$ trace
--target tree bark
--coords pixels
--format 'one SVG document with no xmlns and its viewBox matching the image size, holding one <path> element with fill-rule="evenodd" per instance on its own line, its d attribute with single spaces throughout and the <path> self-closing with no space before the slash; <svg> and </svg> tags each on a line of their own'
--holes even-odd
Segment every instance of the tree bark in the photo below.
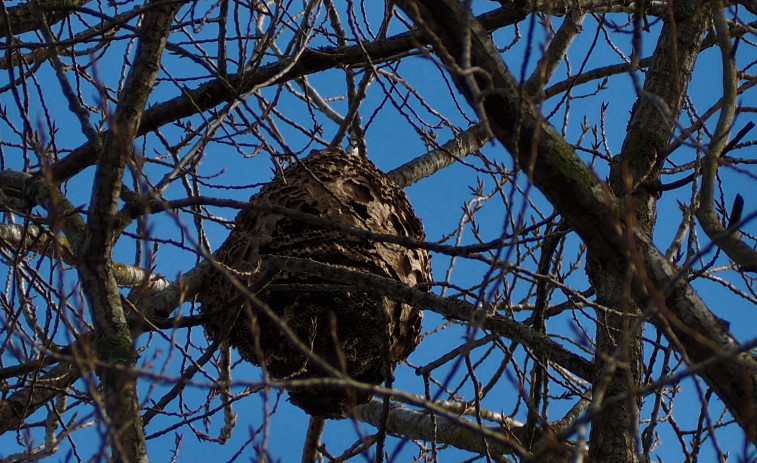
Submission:
<svg viewBox="0 0 757 463">
<path fill-rule="evenodd" d="M 78 8 L 92 0 L 30 0 L 25 3 L 20 4 L 6 9 L 6 14 L 0 14 L 0 35 L 7 36 L 10 34 L 16 35 L 42 28 L 45 22 L 50 25 L 54 24 L 64 19 L 74 12 Z"/>
<path fill-rule="evenodd" d="M 102 144 L 84 241 L 77 253 L 79 273 L 95 326 L 95 343 L 98 360 L 104 365 L 99 373 L 103 384 L 104 400 L 103 417 L 109 426 L 113 460 L 134 463 L 148 461 L 133 368 L 136 358 L 131 335 L 122 304 L 112 259 L 113 245 L 118 237 L 117 214 L 124 170 L 127 160 L 133 156 L 133 144 L 144 107 L 158 73 L 160 61 L 172 21 L 181 3 L 162 4 L 155 5 L 146 11 L 138 32 L 139 39 L 135 59 L 119 97 L 119 101 L 112 119 L 111 133 Z M 100 140 L 91 140 L 97 146 Z"/>
<path fill-rule="evenodd" d="M 659 153 L 664 153 L 672 135 L 711 14 L 711 8 L 706 5 L 697 7 L 696 2 L 676 2 L 675 7 L 679 14 L 666 18 L 643 87 L 634 107 L 621 154 L 611 162 L 610 186 L 620 201 L 626 221 L 651 238 L 656 219 L 657 186 L 664 159 Z M 587 272 L 596 291 L 598 303 L 614 312 L 597 311 L 596 355 L 595 359 L 598 375 L 594 390 L 595 406 L 599 407 L 604 399 L 616 396 L 627 396 L 626 400 L 602 406 L 603 411 L 594 418 L 590 436 L 592 462 L 638 462 L 642 452 L 637 446 L 641 400 L 636 394 L 643 370 L 643 354 L 641 309 L 631 296 L 629 269 L 621 273 L 612 271 L 602 264 L 602 257 L 591 252 Z"/>
<path fill-rule="evenodd" d="M 430 38 L 435 52 L 447 66 L 461 91 L 490 129 L 512 154 L 518 164 L 579 234 L 595 257 L 602 260 L 605 268 L 620 275 L 628 272 L 630 293 L 691 366 L 700 363 L 703 378 L 715 389 L 753 443 L 757 441 L 757 429 L 755 425 L 757 397 L 757 361 L 743 351 L 723 323 L 713 315 L 690 286 L 626 215 L 622 214 L 617 200 L 608 186 L 601 183 L 570 147 L 543 118 L 528 97 L 523 95 L 517 82 L 505 66 L 495 46 L 464 5 L 452 0 L 399 0 L 398 4 Z"/>
</svg>

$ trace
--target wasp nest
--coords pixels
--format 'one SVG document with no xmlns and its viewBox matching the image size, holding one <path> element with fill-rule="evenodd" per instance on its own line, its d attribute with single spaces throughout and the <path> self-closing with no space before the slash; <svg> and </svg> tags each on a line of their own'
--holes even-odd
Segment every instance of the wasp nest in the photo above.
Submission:
<svg viewBox="0 0 757 463">
<path fill-rule="evenodd" d="M 326 417 L 342 417 L 351 406 L 367 402 L 371 394 L 334 385 L 318 384 L 317 378 L 329 378 L 328 373 L 300 351 L 266 314 L 252 304 L 242 307 L 229 301 L 241 300 L 228 275 L 233 273 L 245 286 L 257 289 L 257 297 L 269 307 L 313 353 L 357 381 L 379 385 L 399 361 L 404 360 L 419 343 L 422 312 L 411 306 L 311 275 L 283 272 L 267 275 L 261 263 L 266 255 L 300 257 L 394 279 L 411 286 L 432 281 L 429 258 L 425 250 L 378 242 L 301 221 L 294 218 L 248 208 L 239 212 L 232 232 L 216 254 L 217 261 L 229 272 L 212 271 L 199 296 L 204 311 L 209 314 L 208 332 L 215 337 L 230 330 L 228 339 L 245 360 L 264 367 L 271 377 L 280 380 L 314 379 L 312 386 L 289 388 L 291 401 L 312 415 Z M 371 232 L 425 239 L 423 228 L 402 190 L 370 161 L 338 150 L 313 151 L 306 159 L 291 166 L 251 198 L 251 203 L 266 203 L 317 216 Z"/>
</svg>

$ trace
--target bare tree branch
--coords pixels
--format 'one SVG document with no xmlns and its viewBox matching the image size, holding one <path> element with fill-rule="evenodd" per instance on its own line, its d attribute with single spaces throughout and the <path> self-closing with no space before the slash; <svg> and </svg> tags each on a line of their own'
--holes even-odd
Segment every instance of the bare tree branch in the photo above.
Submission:
<svg viewBox="0 0 757 463">
<path fill-rule="evenodd" d="M 432 174 L 477 151 L 490 140 L 480 124 L 476 124 L 441 146 L 412 160 L 401 166 L 394 169 L 386 174 L 402 188 L 406 187 Z"/>
<path fill-rule="evenodd" d="M 752 5 L 681 1 L 584 0 L 473 2 L 450 0 L 253 2 L 161 0 L 126 2 L 23 0 L 0 6 L 4 46 L 0 59 L 0 323 L 0 461 L 35 461 L 67 455 L 79 460 L 188 460 L 209 444 L 218 460 L 293 460 L 563 461 L 746 460 L 757 437 L 757 343 L 747 312 L 757 303 L 757 281 L 751 269 L 757 215 L 747 193 L 757 180 L 757 162 L 748 156 L 757 139 L 746 122 L 756 112 Z M 427 238 L 410 238 L 391 216 L 392 204 L 373 208 L 362 180 L 339 168 L 325 184 L 318 169 L 290 175 L 295 163 L 330 143 L 384 166 L 405 163 L 390 174 L 403 187 L 434 174 L 434 180 L 407 189 L 406 211 L 423 220 Z M 340 308 L 378 297 L 403 332 L 422 342 L 408 359 L 369 376 L 343 368 L 368 353 L 349 332 L 357 321 Z M 386 259 L 429 253 L 436 275 L 415 288 L 369 269 L 385 263 L 368 255 L 360 272 L 348 257 L 329 260 L 348 244 L 357 250 L 386 249 Z M 307 439 L 295 391 L 322 390 L 380 400 L 363 408 L 337 405 L 348 420 L 315 420 Z M 232 259 L 216 261 L 210 253 L 230 229 L 238 235 L 237 210 L 280 224 L 285 237 L 256 233 L 233 243 Z M 229 336 L 232 332 L 264 357 L 289 362 L 292 348 L 305 361 L 281 376 L 267 360 L 261 367 Z M 314 318 L 283 300 L 311 292 L 323 293 L 323 310 Z M 320 186 L 341 199 L 324 216 L 309 195 Z M 259 200 L 273 174 L 290 206 Z M 195 296 L 224 286 L 212 315 Z M 415 266 L 398 258 L 393 270 L 405 274 Z M 300 165 L 319 167 L 335 160 L 329 157 Z M 356 228 L 345 216 L 376 223 Z M 299 373 L 314 367 L 321 373 L 305 379 Z M 724 80 L 711 78 L 723 60 Z M 731 126 L 744 127 L 728 142 Z M 278 247 L 259 251 L 268 238 Z M 416 315 L 402 323 L 405 308 Z M 385 223 L 395 231 L 377 233 Z"/>
<path fill-rule="evenodd" d="M 482 72 L 464 68 L 460 60 L 461 39 L 458 31 L 470 31 L 472 64 L 484 71 L 490 80 L 480 79 L 480 88 L 471 88 L 461 77 L 457 85 L 475 107 L 483 108 L 482 119 L 487 120 L 500 141 L 507 147 L 536 185 L 562 213 L 596 255 L 601 257 L 603 264 L 617 272 L 626 272 L 630 264 L 638 262 L 631 286 L 633 297 L 643 307 L 656 308 L 654 322 L 689 361 L 694 363 L 724 356 L 738 349 L 738 343 L 687 283 L 683 282 L 661 253 L 637 232 L 631 244 L 625 237 L 626 231 L 612 196 L 541 116 L 528 99 L 520 94 L 515 80 L 506 69 L 493 45 L 481 27 L 459 3 L 443 0 L 428 6 L 425 1 L 401 1 L 400 5 L 432 39 L 436 51 L 449 67 L 457 80 L 461 74 L 472 73 L 477 76 Z M 753 426 L 757 407 L 757 360 L 743 353 L 739 362 L 719 361 L 702 375 L 716 391 L 753 442 L 757 442 L 757 429 Z M 730 378 L 744 378 L 735 384 Z"/>
<path fill-rule="evenodd" d="M 167 5 L 152 1 L 153 7 L 145 12 L 139 31 L 140 37 L 134 63 L 119 97 L 119 102 L 112 119 L 111 133 L 97 150 L 101 152 L 96 172 L 98 181 L 93 192 L 85 239 L 76 253 L 82 284 L 91 310 L 96 332 L 96 350 L 99 360 L 108 364 L 133 366 L 136 360 L 132 339 L 121 300 L 112 260 L 112 250 L 119 231 L 116 226 L 117 210 L 125 166 L 129 158 L 134 156 L 132 146 L 148 96 L 158 73 L 161 57 L 174 16 L 181 4 L 175 3 Z M 118 461 L 147 462 L 144 432 L 141 423 L 135 377 L 130 373 L 105 370 L 100 374 L 104 385 L 106 419 L 112 430 L 111 452 Z"/>
<path fill-rule="evenodd" d="M 511 461 L 504 455 L 511 455 L 515 452 L 511 448 L 496 442 L 488 442 L 485 436 L 472 432 L 465 428 L 460 428 L 459 424 L 440 416 L 433 420 L 428 414 L 419 412 L 394 404 L 390 409 L 387 424 L 387 433 L 404 435 L 412 439 L 418 439 L 430 442 L 437 441 L 481 454 L 488 455 L 495 461 Z M 373 401 L 356 408 L 355 412 L 357 419 L 377 427 L 381 425 L 383 411 L 383 403 L 379 401 Z M 502 431 L 499 426 L 490 426 L 491 431 L 498 433 Z M 471 421 L 470 426 L 475 428 L 476 424 Z"/>
<path fill-rule="evenodd" d="M 66 18 L 75 11 L 77 7 L 87 4 L 91 0 L 28 0 L 26 2 L 6 9 L 6 13 L 0 16 L 0 35 L 4 36 L 20 34 L 34 30 L 42 29 L 45 23 L 50 24 L 56 23 Z"/>
<path fill-rule="evenodd" d="M 714 21 L 722 58 L 723 74 L 723 86 L 724 92 L 717 127 L 712 140 L 705 153 L 702 168 L 702 185 L 699 208 L 696 213 L 698 219 L 704 230 L 713 242 L 729 256 L 744 271 L 757 272 L 757 252 L 742 241 L 737 225 L 726 229 L 717 215 L 714 208 L 714 193 L 717 172 L 720 160 L 728 141 L 736 110 L 737 103 L 736 99 L 738 85 L 732 47 L 730 41 L 724 10 L 720 8 L 714 14 Z"/>
</svg>

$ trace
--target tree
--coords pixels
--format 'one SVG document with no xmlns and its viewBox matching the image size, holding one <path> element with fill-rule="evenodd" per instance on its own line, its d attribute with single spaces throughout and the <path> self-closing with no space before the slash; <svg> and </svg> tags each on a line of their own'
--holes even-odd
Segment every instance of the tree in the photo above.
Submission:
<svg viewBox="0 0 757 463">
<path fill-rule="evenodd" d="M 0 27 L 4 37 L 0 182 L 2 258 L 6 276 L 2 305 L 0 424 L 3 462 L 46 458 L 129 461 L 215 455 L 212 459 L 273 461 L 302 454 L 304 459 L 558 461 L 754 461 L 757 438 L 757 339 L 747 314 L 755 302 L 754 209 L 745 193 L 757 177 L 745 149 L 750 146 L 754 51 L 753 3 L 683 0 L 664 2 L 464 2 L 445 0 L 255 2 L 152 0 L 143 3 L 33 0 L 2 5 Z M 425 309 L 425 339 L 389 383 L 377 386 L 335 377 L 328 384 L 374 394 L 374 401 L 354 408 L 346 419 L 312 424 L 305 440 L 306 415 L 285 402 L 288 380 L 274 380 L 242 360 L 222 339 L 208 340 L 194 299 L 235 214 L 260 185 L 311 150 L 330 146 L 373 160 L 406 190 L 426 228 L 427 241 L 367 232 L 324 220 L 317 223 L 365 239 L 430 251 L 436 276 L 430 293 L 387 278 L 306 259 L 266 256 L 287 272 L 306 274 Z M 315 220 L 311 216 L 276 210 L 297 220 Z"/>
</svg>

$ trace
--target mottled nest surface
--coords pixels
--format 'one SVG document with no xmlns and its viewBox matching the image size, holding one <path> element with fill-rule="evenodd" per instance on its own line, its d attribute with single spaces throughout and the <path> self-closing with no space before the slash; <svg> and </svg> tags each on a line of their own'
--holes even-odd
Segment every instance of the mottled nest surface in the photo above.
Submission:
<svg viewBox="0 0 757 463">
<path fill-rule="evenodd" d="M 266 273 L 260 258 L 270 255 L 301 257 L 394 279 L 411 286 L 432 281 L 428 253 L 424 250 L 374 242 L 279 215 L 261 212 L 248 208 L 238 214 L 233 231 L 216 254 L 217 260 L 248 287 L 263 286 L 257 294 L 314 353 L 358 381 L 374 384 L 381 383 L 398 362 L 405 359 L 419 343 L 422 312 L 411 306 L 368 294 L 355 288 L 326 281 L 317 276 L 287 273 L 266 276 L 267 282 L 259 281 Z M 260 202 L 281 206 L 374 232 L 425 239 L 423 228 L 402 190 L 370 161 L 335 150 L 313 151 L 308 157 L 287 169 L 251 198 L 251 203 Z M 240 296 L 224 272 L 213 270 L 199 295 L 203 311 L 210 313 L 207 331 L 214 338 L 231 328 L 228 339 L 245 360 L 264 367 L 271 377 L 282 380 L 330 377 L 327 373 L 298 351 L 268 316 L 251 306 L 239 307 L 229 303 Z M 341 418 L 352 405 L 368 402 L 371 394 L 323 385 L 304 388 L 290 388 L 290 401 L 312 415 Z"/>
</svg>

